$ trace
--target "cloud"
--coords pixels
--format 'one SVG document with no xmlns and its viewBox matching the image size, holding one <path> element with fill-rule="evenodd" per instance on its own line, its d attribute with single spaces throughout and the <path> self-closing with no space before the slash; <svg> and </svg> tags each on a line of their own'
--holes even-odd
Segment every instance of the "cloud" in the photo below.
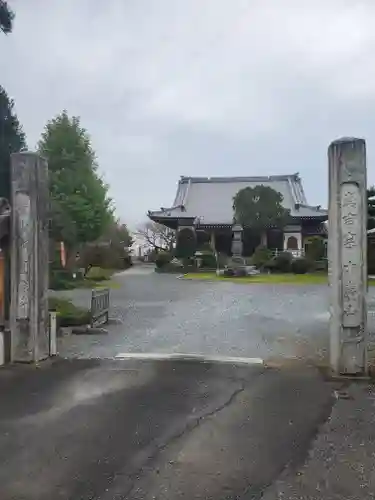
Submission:
<svg viewBox="0 0 375 500">
<path fill-rule="evenodd" d="M 97 1 L 24 0 L 13 3 L 17 14 L 14 33 L 1 39 L 2 83 L 16 100 L 17 109 L 31 145 L 35 144 L 46 121 L 64 108 L 82 117 L 82 122 L 91 134 L 102 172 L 109 183 L 121 217 L 132 225 L 142 220 L 147 209 L 164 206 L 173 201 L 175 186 L 180 175 L 249 175 L 300 172 L 310 203 L 326 205 L 327 166 L 326 150 L 330 141 L 342 135 L 363 135 L 368 141 L 370 166 L 375 120 L 375 66 L 372 61 L 375 45 L 375 33 L 372 28 L 375 6 L 373 0 L 280 0 L 276 2 L 269 0 L 138 0 L 134 2 L 119 0 Z M 375 180 L 369 167 L 370 182 Z"/>
</svg>

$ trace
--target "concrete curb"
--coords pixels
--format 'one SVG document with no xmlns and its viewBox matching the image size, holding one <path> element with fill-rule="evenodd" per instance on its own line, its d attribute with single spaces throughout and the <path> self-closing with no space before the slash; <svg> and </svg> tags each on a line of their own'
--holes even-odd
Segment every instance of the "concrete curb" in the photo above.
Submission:
<svg viewBox="0 0 375 500">
<path fill-rule="evenodd" d="M 108 330 L 104 328 L 99 327 L 83 326 L 72 327 L 71 333 L 75 335 L 99 335 L 108 334 Z"/>
</svg>

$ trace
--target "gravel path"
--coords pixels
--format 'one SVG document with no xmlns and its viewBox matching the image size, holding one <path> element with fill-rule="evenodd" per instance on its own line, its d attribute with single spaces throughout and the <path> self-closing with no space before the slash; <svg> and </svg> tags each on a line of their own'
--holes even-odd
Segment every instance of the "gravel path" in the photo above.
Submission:
<svg viewBox="0 0 375 500">
<path fill-rule="evenodd" d="M 170 275 L 159 275 L 147 267 L 131 270 L 116 277 L 119 288 L 111 290 L 111 316 L 121 320 L 122 324 L 109 326 L 109 335 L 66 337 L 60 341 L 59 351 L 62 356 L 96 357 L 113 357 L 123 352 L 204 354 L 211 355 L 257 357 L 268 359 L 283 356 L 295 356 L 307 358 L 324 358 L 327 352 L 328 330 L 328 287 L 324 285 L 243 285 L 231 282 L 213 282 L 185 281 Z M 90 290 L 76 290 L 61 294 L 70 296 L 79 305 L 89 305 Z M 369 314 L 370 326 L 374 330 L 373 314 Z M 370 289 L 371 293 L 370 301 L 375 301 L 374 289 Z"/>
</svg>

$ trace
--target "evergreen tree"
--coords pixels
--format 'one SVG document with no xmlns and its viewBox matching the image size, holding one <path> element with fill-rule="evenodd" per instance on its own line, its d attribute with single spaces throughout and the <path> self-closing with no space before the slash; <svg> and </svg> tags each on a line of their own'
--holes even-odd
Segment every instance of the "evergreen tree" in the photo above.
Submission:
<svg viewBox="0 0 375 500">
<path fill-rule="evenodd" d="M 95 241 L 101 236 L 113 219 L 111 201 L 107 195 L 107 187 L 98 174 L 95 154 L 91 145 L 90 138 L 85 129 L 81 127 L 79 117 L 69 117 L 66 111 L 63 112 L 48 122 L 39 143 L 39 152 L 47 159 L 49 168 L 50 201 L 51 207 L 51 238 L 57 241 L 64 241 L 68 250 L 74 250 L 83 243 Z"/>
<path fill-rule="evenodd" d="M 17 152 L 26 147 L 25 135 L 19 122 L 14 109 L 14 102 L 7 94 L 4 88 L 0 84 L 0 197 L 10 198 L 10 157 L 11 153 Z"/>
</svg>

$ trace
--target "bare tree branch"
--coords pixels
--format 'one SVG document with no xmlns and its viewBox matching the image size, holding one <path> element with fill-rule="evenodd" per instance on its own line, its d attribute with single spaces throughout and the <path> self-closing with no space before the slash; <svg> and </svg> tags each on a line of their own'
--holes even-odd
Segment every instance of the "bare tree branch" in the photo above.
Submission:
<svg viewBox="0 0 375 500">
<path fill-rule="evenodd" d="M 161 224 L 155 222 L 149 221 L 137 229 L 135 234 L 139 237 L 146 243 L 150 245 L 153 249 L 158 250 L 166 250 L 168 251 L 172 249 L 176 239 L 175 231 Z"/>
</svg>

